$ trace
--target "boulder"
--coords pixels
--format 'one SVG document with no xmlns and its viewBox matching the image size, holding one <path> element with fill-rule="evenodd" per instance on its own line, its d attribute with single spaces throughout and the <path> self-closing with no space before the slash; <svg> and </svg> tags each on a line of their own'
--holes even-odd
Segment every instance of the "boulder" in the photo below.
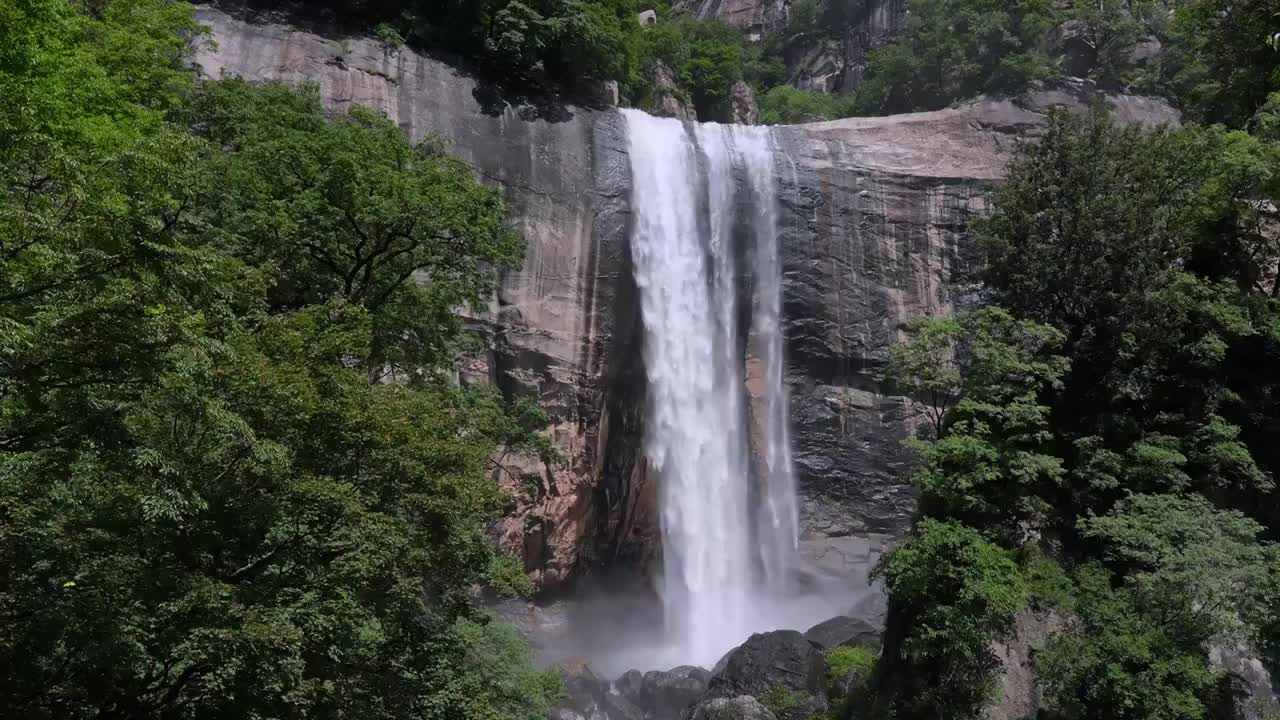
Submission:
<svg viewBox="0 0 1280 720">
<path fill-rule="evenodd" d="M 759 110 L 753 89 L 746 82 L 740 79 L 733 84 L 731 91 L 732 122 L 737 124 L 750 125 L 758 124 L 759 117 Z"/>
<path fill-rule="evenodd" d="M 601 704 L 609 720 L 644 720 L 651 717 L 630 699 L 615 691 L 605 695 Z"/>
<path fill-rule="evenodd" d="M 1143 66 L 1151 63 L 1159 57 L 1163 51 L 1163 44 L 1159 39 L 1153 36 L 1145 36 L 1138 39 L 1135 43 L 1130 55 L 1129 61 L 1136 66 Z"/>
<path fill-rule="evenodd" d="M 595 674 L 585 659 L 573 658 L 558 662 L 554 667 L 561 676 L 565 691 L 564 697 L 560 704 L 553 712 L 553 716 L 560 720 L 624 720 L 620 718 L 612 718 L 608 712 L 605 701 L 609 693 L 609 683 Z"/>
<path fill-rule="evenodd" d="M 618 81 L 614 80 L 609 80 L 601 82 L 599 96 L 599 101 L 606 107 L 611 108 L 615 108 L 619 106 L 621 101 L 620 87 Z"/>
<path fill-rule="evenodd" d="M 804 638 L 825 650 L 840 646 L 866 646 L 879 650 L 881 646 L 881 629 L 864 620 L 855 617 L 837 616 L 813 626 L 804 633 Z"/>
<path fill-rule="evenodd" d="M 646 720 L 647 715 L 636 702 L 618 689 L 611 688 L 610 683 L 595 673 L 584 659 L 574 658 L 554 664 L 563 681 L 565 690 L 564 699 L 552 713 L 554 720 Z"/>
<path fill-rule="evenodd" d="M 1097 52 L 1090 39 L 1088 26 L 1081 20 L 1068 20 L 1058 25 L 1050 35 L 1049 42 L 1052 50 L 1063 57 L 1068 75 L 1075 77 L 1086 77 L 1097 61 Z"/>
<path fill-rule="evenodd" d="M 1223 705 L 1220 709 L 1220 716 L 1234 720 L 1267 720 L 1280 716 L 1280 700 L 1273 677 L 1255 649 L 1243 643 L 1220 642 L 1210 645 L 1209 656 L 1212 665 L 1223 672 Z"/>
<path fill-rule="evenodd" d="M 691 720 L 776 720 L 775 716 L 757 700 L 750 696 L 745 695 L 732 698 L 713 698 L 698 704 L 694 709 L 691 715 Z"/>
<path fill-rule="evenodd" d="M 633 669 L 625 672 L 614 682 L 614 688 L 624 697 L 636 704 L 642 704 L 644 681 L 644 674 L 637 670 Z"/>
<path fill-rule="evenodd" d="M 1043 690 L 1036 675 L 1034 657 L 1052 635 L 1067 626 L 1069 618 L 1057 610 L 1024 610 L 1016 615 L 1008 636 L 992 643 L 992 651 L 1000 661 L 1003 672 L 1000 678 L 995 702 L 984 711 L 983 720 L 1022 720 L 1035 717 L 1044 707 Z"/>
<path fill-rule="evenodd" d="M 710 679 L 707 694 L 708 698 L 732 698 L 742 695 L 751 695 L 758 698 L 772 690 L 783 689 L 798 693 L 805 693 L 825 703 L 825 682 L 826 664 L 822 650 L 792 629 L 753 634 L 745 643 L 732 651 L 722 662 L 722 666 Z"/>
<path fill-rule="evenodd" d="M 653 69 L 653 104 L 650 110 L 653 115 L 676 118 L 682 120 L 697 120 L 696 110 L 685 99 L 685 95 L 677 84 L 674 71 L 663 62 L 655 62 Z"/>
<path fill-rule="evenodd" d="M 708 689 L 710 673 L 701 667 L 691 666 L 680 666 L 667 671 L 651 671 L 644 674 L 642 687 L 638 704 L 645 710 L 647 716 L 656 720 L 666 720 L 680 717 L 682 712 L 699 700 Z"/>
</svg>

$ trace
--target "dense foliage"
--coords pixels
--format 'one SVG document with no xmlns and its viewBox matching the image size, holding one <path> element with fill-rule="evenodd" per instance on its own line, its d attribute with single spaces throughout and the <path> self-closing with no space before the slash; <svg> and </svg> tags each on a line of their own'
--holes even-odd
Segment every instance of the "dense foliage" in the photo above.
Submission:
<svg viewBox="0 0 1280 720">
<path fill-rule="evenodd" d="M 962 524 L 923 519 L 909 539 L 891 551 L 876 570 L 893 600 L 890 624 L 901 633 L 892 646 L 898 658 L 910 664 L 910 672 L 894 677 L 893 694 L 883 699 L 876 715 L 899 717 L 937 717 L 937 708 L 946 708 L 946 718 L 977 717 L 993 689 L 994 671 L 1000 663 L 988 645 L 992 636 L 1006 627 L 1027 601 L 1026 588 L 1010 553 L 982 536 L 978 531 Z"/>
<path fill-rule="evenodd" d="M 882 673 L 878 702 L 905 717 L 962 717 L 978 713 L 984 699 L 961 693 L 995 676 L 999 667 L 978 666 L 952 690 L 925 697 L 900 679 L 938 672 L 919 644 L 939 653 L 963 644 L 974 658 L 1002 634 L 998 623 L 974 628 L 988 609 L 968 609 L 962 622 L 932 623 L 920 619 L 955 608 L 946 590 L 931 586 L 963 575 L 912 549 L 927 546 L 941 522 L 1020 557 L 1006 571 L 1025 578 L 1033 607 L 1057 629 L 1036 659 L 1051 714 L 1066 718 L 1214 718 L 1233 702 L 1220 669 L 1209 660 L 1215 648 L 1244 646 L 1275 664 L 1280 550 L 1271 542 L 1280 532 L 1274 497 L 1280 408 L 1280 319 L 1277 149 L 1264 110 L 1256 134 L 1213 128 L 1123 130 L 1097 110 L 1081 117 L 1055 111 L 1040 141 L 1024 147 L 985 217 L 971 228 L 981 256 L 985 308 L 953 317 L 915 321 L 891 358 L 888 379 L 914 399 L 924 422 L 917 446 L 921 520 L 912 538 L 884 564 L 899 631 L 889 652 L 900 661 L 896 672 Z"/>
<path fill-rule="evenodd" d="M 904 31 L 888 46 L 872 53 L 863 87 L 859 91 L 859 107 L 865 112 L 895 112 L 942 107 L 956 99 L 972 97 L 983 92 L 998 92 L 1017 89 L 1028 81 L 1052 77 L 1056 69 L 1050 56 L 1041 48 L 1042 40 L 1053 27 L 1054 6 L 1047 0 L 912 0 Z"/>
<path fill-rule="evenodd" d="M 790 124 L 838 119 L 852 115 L 854 111 L 852 98 L 844 96 L 799 89 L 786 85 L 779 85 L 768 90 L 759 99 L 760 122 L 767 125 L 778 124 Z"/>
<path fill-rule="evenodd" d="M 966 0 L 912 0 L 904 29 L 886 46 L 872 51 L 856 108 L 862 113 L 874 114 L 935 109 L 985 93 L 1015 93 L 1034 81 L 1073 76 L 1089 78 L 1114 91 L 1130 90 L 1169 97 L 1196 119 L 1239 127 L 1246 125 L 1280 83 L 1280 63 L 1268 41 L 1280 31 L 1280 17 L 1270 0 L 1227 2 L 1220 0 L 1077 0 L 1069 2 Z"/>
<path fill-rule="evenodd" d="M 0 540 L 0 715 L 17 718 L 539 717 L 557 690 L 554 679 L 532 670 L 524 643 L 471 607 L 475 586 L 517 589 L 524 576 L 488 542 L 483 529 L 507 504 L 487 475 L 497 443 L 540 449 L 537 412 L 511 412 L 495 393 L 458 387 L 442 377 L 455 358 L 461 331 L 449 309 L 486 299 L 494 269 L 519 261 L 520 246 L 499 196 L 433 143 L 414 145 L 387 119 L 362 108 L 337 119 L 323 113 L 315 90 L 220 81 L 197 86 L 181 58 L 199 33 L 188 6 L 156 0 L 114 0 L 87 6 L 58 0 L 2 0 L 0 10 L 0 302 Z"/>
</svg>

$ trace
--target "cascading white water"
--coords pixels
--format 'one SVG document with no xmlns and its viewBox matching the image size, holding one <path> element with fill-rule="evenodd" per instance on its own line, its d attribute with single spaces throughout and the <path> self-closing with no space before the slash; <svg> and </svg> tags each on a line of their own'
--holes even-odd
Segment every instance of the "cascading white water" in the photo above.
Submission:
<svg viewBox="0 0 1280 720">
<path fill-rule="evenodd" d="M 741 128 L 737 134 L 737 143 L 744 161 L 747 181 L 751 194 L 751 206 L 756 215 L 752 224 L 756 232 L 755 255 L 756 292 L 752 320 L 753 353 L 760 359 L 765 379 L 764 416 L 764 489 L 757 528 L 765 585 L 773 590 L 786 589 L 798 543 L 799 514 L 790 443 L 787 390 L 783 381 L 784 361 L 782 325 L 782 278 L 777 231 L 778 218 L 773 154 L 766 128 Z"/>
<path fill-rule="evenodd" d="M 781 278 L 777 242 L 777 205 L 770 138 L 765 128 L 687 124 L 626 110 L 633 193 L 632 257 L 641 300 L 650 409 L 646 453 L 659 478 L 664 570 L 661 587 L 668 642 L 683 661 L 709 665 L 751 633 L 782 626 L 774 599 L 786 589 L 789 566 L 797 545 L 797 509 L 788 434 L 781 328 Z M 763 417 L 755 423 L 764 433 L 759 488 L 753 492 L 748 460 L 743 345 L 737 331 L 739 312 L 734 249 L 735 226 L 745 226 L 754 245 L 755 295 L 751 310 L 750 351 L 764 369 Z M 753 213 L 746 223 L 736 222 L 743 204 Z M 746 195 L 740 198 L 734 173 L 743 177 Z"/>
</svg>

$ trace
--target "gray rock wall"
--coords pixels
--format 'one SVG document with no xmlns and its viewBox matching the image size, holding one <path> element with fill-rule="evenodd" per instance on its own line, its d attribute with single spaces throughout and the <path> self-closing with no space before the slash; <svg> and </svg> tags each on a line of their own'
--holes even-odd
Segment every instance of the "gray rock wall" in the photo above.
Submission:
<svg viewBox="0 0 1280 720">
<path fill-rule="evenodd" d="M 724 21 L 759 37 L 765 34 L 779 30 L 785 27 L 790 0 L 678 0 L 672 5 L 685 9 L 698 18 L 707 19 L 715 18 Z"/>
<path fill-rule="evenodd" d="M 503 188 L 529 245 L 522 269 L 504 273 L 489 312 L 473 319 L 487 346 L 461 373 L 462 381 L 497 383 L 506 393 L 534 393 L 547 409 L 564 462 L 548 467 L 531 458 L 504 456 L 496 478 L 518 494 L 518 510 L 493 530 L 501 545 L 522 557 L 536 585 L 551 592 L 580 576 L 608 568 L 642 566 L 654 556 L 658 540 L 654 483 L 639 451 L 643 430 L 644 382 L 639 350 L 638 311 L 628 249 L 630 191 L 623 121 L 619 114 L 569 108 L 550 114 L 536 108 L 495 105 L 474 81 L 440 62 L 404 49 L 392 50 L 369 38 L 353 38 L 343 52 L 332 34 L 294 29 L 268 17 L 249 17 L 203 6 L 198 18 L 213 29 L 218 49 L 203 48 L 195 58 L 208 76 L 239 75 L 251 80 L 315 81 L 327 105 L 339 110 L 355 102 L 383 109 L 414 139 L 437 133 L 486 180 Z M 913 503 L 901 442 L 913 425 L 904 401 L 880 393 L 880 370 L 903 322 L 914 316 L 947 313 L 956 302 L 956 280 L 967 265 L 965 226 L 982 207 L 983 193 L 999 180 L 1019 134 L 1034 133 L 1050 103 L 1080 104 L 1079 88 L 1010 100 L 982 100 L 957 109 L 885 118 L 850 119 L 776 130 L 782 221 L 785 308 L 795 453 L 800 478 L 806 551 L 825 569 L 864 571 L 885 541 L 906 528 Z M 1177 121 L 1171 109 L 1151 101 L 1126 97 L 1110 101 L 1122 121 L 1145 123 Z"/>
</svg>

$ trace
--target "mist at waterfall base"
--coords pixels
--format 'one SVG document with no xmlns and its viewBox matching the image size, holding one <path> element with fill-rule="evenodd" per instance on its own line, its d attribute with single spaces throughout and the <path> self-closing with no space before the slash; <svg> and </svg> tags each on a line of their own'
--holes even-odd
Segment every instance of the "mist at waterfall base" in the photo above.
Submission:
<svg viewBox="0 0 1280 720">
<path fill-rule="evenodd" d="M 568 620 L 566 640 L 550 652 L 587 656 L 596 670 L 612 677 L 629 668 L 664 669 L 688 663 L 711 669 L 724 654 L 756 632 L 787 628 L 799 630 L 848 610 L 857 598 L 846 578 L 822 578 L 804 566 L 799 549 L 799 514 L 788 427 L 782 328 L 782 271 L 779 258 L 778 170 L 769 128 L 682 122 L 624 110 L 632 184 L 631 256 L 641 307 L 648 407 L 645 455 L 658 486 L 662 544 L 661 575 L 653 579 L 657 597 L 624 591 L 581 593 Z"/>
</svg>

